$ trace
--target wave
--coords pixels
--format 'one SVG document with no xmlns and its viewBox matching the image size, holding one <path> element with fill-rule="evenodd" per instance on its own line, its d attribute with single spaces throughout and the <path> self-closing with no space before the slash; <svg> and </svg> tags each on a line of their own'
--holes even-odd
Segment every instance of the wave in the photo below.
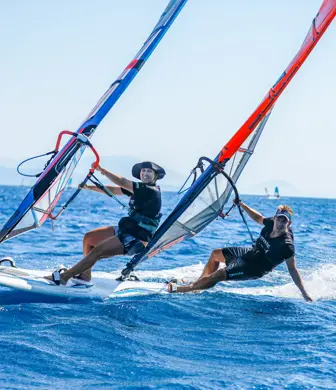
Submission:
<svg viewBox="0 0 336 390">
<path fill-rule="evenodd" d="M 336 264 L 326 264 L 313 271 L 305 271 L 303 280 L 305 288 L 314 300 L 336 300 Z M 239 288 L 223 287 L 222 290 L 227 292 L 244 295 L 251 295 L 258 296 L 265 295 L 286 298 L 298 298 L 303 299 L 300 292 L 293 282 L 282 285 L 279 285 L 263 287 L 247 287 Z"/>
<path fill-rule="evenodd" d="M 293 282 L 282 284 L 273 284 L 279 283 L 279 279 L 281 280 L 290 278 L 287 272 L 281 271 L 274 271 L 258 281 L 260 282 L 265 281 L 273 285 L 252 287 L 240 287 L 241 284 L 255 283 L 257 281 L 231 282 L 220 283 L 213 289 L 213 292 L 225 292 L 243 295 L 260 296 L 270 296 L 295 299 L 302 299 L 301 293 Z M 314 300 L 336 300 L 336 264 L 326 264 L 314 270 L 302 270 L 303 280 L 305 288 Z M 136 273 L 139 278 L 149 281 L 168 280 L 175 277 L 185 283 L 190 283 L 195 281 L 200 275 L 205 264 L 200 263 L 195 265 L 179 267 L 172 269 L 152 271 L 151 270 L 137 271 Z M 239 283 L 239 287 L 233 287 L 233 285 Z M 119 276 L 117 272 L 115 276 Z"/>
</svg>

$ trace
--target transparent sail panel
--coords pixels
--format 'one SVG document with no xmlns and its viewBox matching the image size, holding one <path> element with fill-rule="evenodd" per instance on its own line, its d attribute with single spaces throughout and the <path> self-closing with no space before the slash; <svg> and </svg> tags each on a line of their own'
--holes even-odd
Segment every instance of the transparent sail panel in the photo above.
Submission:
<svg viewBox="0 0 336 390">
<path fill-rule="evenodd" d="M 58 203 L 66 186 L 71 178 L 71 176 L 79 161 L 86 147 L 87 146 L 82 146 L 76 153 L 66 166 L 56 178 L 52 184 L 48 189 L 38 200 L 6 238 L 6 240 L 33 229 L 41 226 L 51 215 Z"/>
<path fill-rule="evenodd" d="M 223 175 L 218 175 L 213 179 L 188 208 L 167 231 L 149 252 L 149 257 L 150 257 L 187 237 L 190 237 L 196 234 L 206 226 L 211 221 L 217 217 L 222 207 L 221 200 L 221 196 L 225 190 L 226 186 L 226 180 Z"/>
<path fill-rule="evenodd" d="M 241 146 L 229 161 L 225 167 L 225 172 L 230 176 L 234 183 L 238 183 L 237 182 L 243 170 L 253 153 L 266 124 L 272 111 L 273 107 L 271 108 L 256 128 L 254 132 L 251 133 L 249 137 L 245 140 Z M 224 204 L 226 203 L 232 192 L 232 186 L 228 183 L 227 187 L 223 195 L 225 199 L 224 200 Z"/>
<path fill-rule="evenodd" d="M 212 180 L 188 208 L 157 242 L 149 252 L 148 257 L 151 257 L 160 252 L 181 241 L 198 233 L 220 215 L 225 216 L 225 214 L 232 206 L 232 202 L 229 202 L 233 190 L 231 185 L 223 175 L 219 174 L 212 179 Z M 271 109 L 256 129 L 244 143 L 228 163 L 224 170 L 231 177 L 234 183 L 236 183 L 246 164 L 253 153 L 256 145 L 259 139 L 271 112 Z"/>
</svg>

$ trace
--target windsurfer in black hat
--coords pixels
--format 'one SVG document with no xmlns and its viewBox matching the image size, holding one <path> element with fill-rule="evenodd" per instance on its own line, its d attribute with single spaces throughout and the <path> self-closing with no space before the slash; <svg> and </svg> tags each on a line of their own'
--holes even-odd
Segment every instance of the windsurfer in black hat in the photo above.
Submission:
<svg viewBox="0 0 336 390">
<path fill-rule="evenodd" d="M 76 276 L 77 280 L 90 281 L 91 277 L 91 267 L 99 260 L 117 255 L 134 255 L 142 250 L 151 239 L 159 224 L 161 216 L 160 212 L 161 208 L 161 195 L 160 188 L 156 185 L 156 181 L 165 177 L 165 170 L 153 162 L 146 162 L 139 163 L 134 165 L 132 169 L 132 175 L 141 182 L 134 182 L 98 166 L 97 170 L 104 176 L 118 186 L 106 186 L 115 195 L 125 195 L 130 197 L 128 216 L 123 217 L 119 222 L 117 226 L 111 226 L 99 228 L 86 233 L 83 240 L 83 246 L 84 258 L 70 269 L 63 272 L 55 271 L 48 279 L 53 281 L 57 284 L 66 284 L 70 278 Z M 94 186 L 84 186 L 85 189 L 103 192 L 98 188 Z"/>
</svg>

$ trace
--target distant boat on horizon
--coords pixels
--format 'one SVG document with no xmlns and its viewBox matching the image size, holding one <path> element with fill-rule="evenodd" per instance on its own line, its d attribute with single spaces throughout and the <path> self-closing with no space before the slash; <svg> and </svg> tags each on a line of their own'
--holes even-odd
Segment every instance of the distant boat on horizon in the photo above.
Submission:
<svg viewBox="0 0 336 390">
<path fill-rule="evenodd" d="M 265 197 L 268 199 L 275 200 L 280 199 L 279 187 L 278 189 L 277 185 L 274 190 L 274 194 L 272 195 L 269 194 L 267 187 L 265 189 Z"/>
<path fill-rule="evenodd" d="M 67 188 L 70 189 L 75 188 L 74 184 L 73 183 L 73 178 L 71 177 L 68 182 L 67 184 Z"/>
</svg>

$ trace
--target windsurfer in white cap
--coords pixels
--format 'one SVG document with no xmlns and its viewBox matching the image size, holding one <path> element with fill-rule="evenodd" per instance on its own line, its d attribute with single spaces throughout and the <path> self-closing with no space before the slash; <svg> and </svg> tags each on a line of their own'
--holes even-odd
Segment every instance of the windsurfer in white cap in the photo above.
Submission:
<svg viewBox="0 0 336 390">
<path fill-rule="evenodd" d="M 224 281 L 257 279 L 262 277 L 271 271 L 276 267 L 285 261 L 289 272 L 294 282 L 301 292 L 303 297 L 308 301 L 312 301 L 304 286 L 299 272 L 296 266 L 294 240 L 293 233 L 290 226 L 291 225 L 293 212 L 289 206 L 285 205 L 279 205 L 273 218 L 266 218 L 257 211 L 240 201 L 240 206 L 249 216 L 254 221 L 264 226 L 260 234 L 253 247 L 227 247 L 213 250 L 211 255 L 201 275 L 197 281 L 189 285 L 183 286 L 179 286 L 175 283 L 169 283 L 167 291 L 180 293 L 211 288 L 219 282 Z M 224 268 L 219 267 L 220 263 L 225 264 Z"/>
</svg>

